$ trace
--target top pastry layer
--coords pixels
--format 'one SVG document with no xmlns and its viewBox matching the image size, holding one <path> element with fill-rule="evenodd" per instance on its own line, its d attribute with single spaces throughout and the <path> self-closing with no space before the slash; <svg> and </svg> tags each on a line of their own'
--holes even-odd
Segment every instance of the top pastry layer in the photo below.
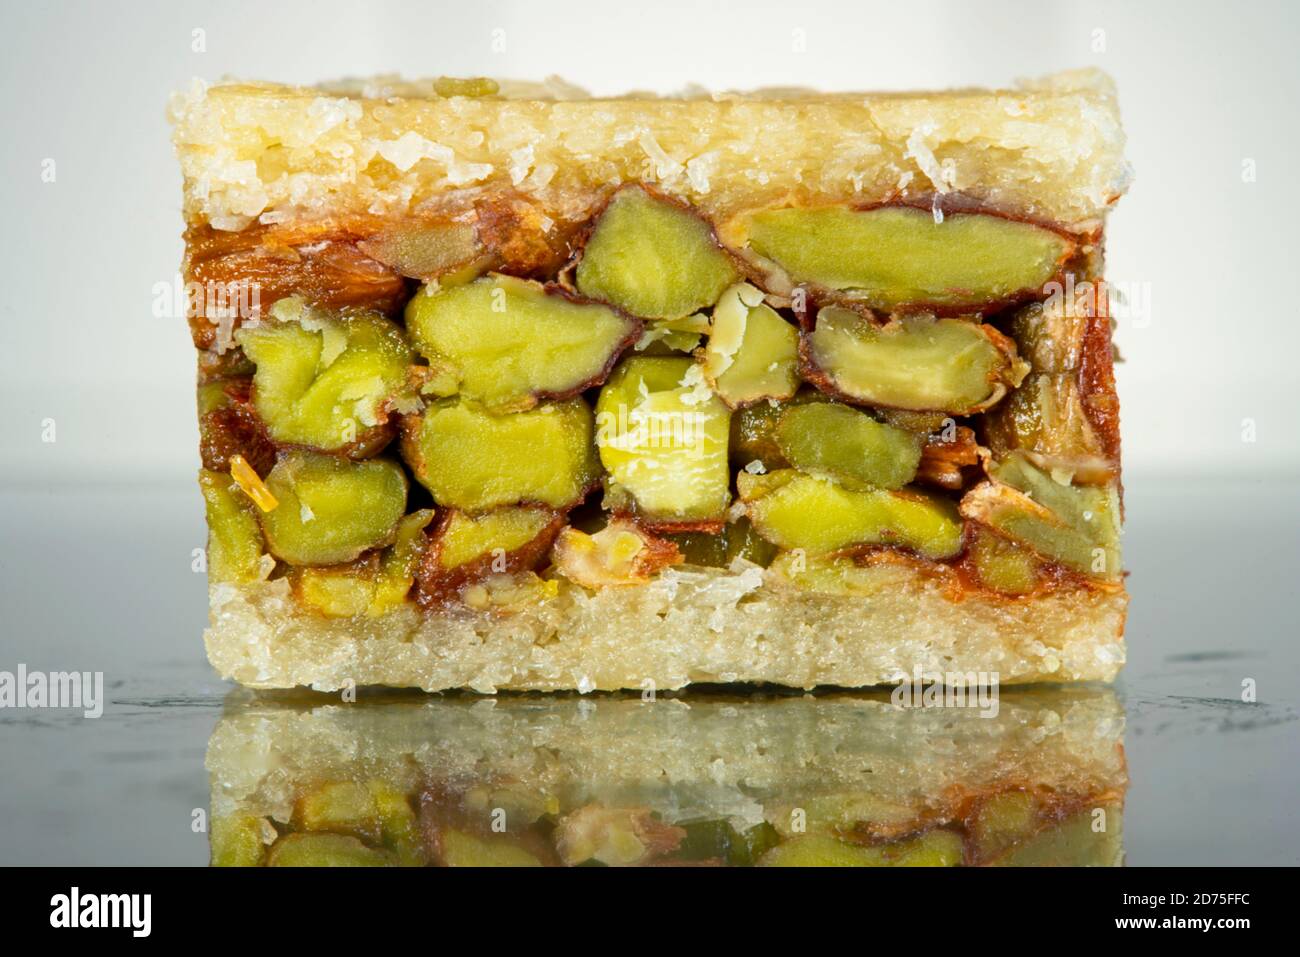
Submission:
<svg viewBox="0 0 1300 957">
<path fill-rule="evenodd" d="M 544 217 L 569 224 L 588 218 L 619 183 L 650 182 L 722 224 L 741 211 L 767 206 L 921 201 L 950 195 L 1018 217 L 1047 221 L 1076 233 L 1092 233 L 1131 179 L 1112 82 L 1097 70 L 1060 73 L 1010 89 L 898 94 L 822 94 L 800 91 L 596 99 L 570 87 L 478 82 L 376 80 L 325 89 L 244 83 L 200 84 L 174 98 L 168 110 L 184 175 L 184 211 L 188 224 L 235 232 L 245 227 L 342 216 L 455 216 L 502 197 L 526 203 Z"/>
</svg>

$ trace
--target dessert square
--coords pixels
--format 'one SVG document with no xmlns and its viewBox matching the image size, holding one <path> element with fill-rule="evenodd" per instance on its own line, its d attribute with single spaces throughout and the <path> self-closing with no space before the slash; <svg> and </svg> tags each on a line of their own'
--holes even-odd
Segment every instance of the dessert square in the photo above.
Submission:
<svg viewBox="0 0 1300 957">
<path fill-rule="evenodd" d="M 183 177 L 189 323 L 197 353 L 202 489 L 209 524 L 210 660 L 222 675 L 257 688 L 383 685 L 438 690 L 678 688 L 693 683 L 871 686 L 926 672 L 998 675 L 1001 682 L 1112 680 L 1124 662 L 1119 418 L 1102 264 L 1105 215 L 1129 181 L 1113 87 L 1103 75 L 1085 70 L 1006 90 L 886 95 L 779 92 L 596 99 L 567 87 L 475 80 L 375 81 L 326 89 L 230 83 L 180 93 L 170 107 Z"/>
</svg>

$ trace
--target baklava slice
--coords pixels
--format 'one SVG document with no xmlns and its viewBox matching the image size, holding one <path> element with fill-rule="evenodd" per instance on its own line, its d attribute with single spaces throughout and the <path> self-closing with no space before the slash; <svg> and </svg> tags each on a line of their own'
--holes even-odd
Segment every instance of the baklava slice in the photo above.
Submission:
<svg viewBox="0 0 1300 957">
<path fill-rule="evenodd" d="M 256 687 L 386 685 L 438 690 L 676 688 L 696 681 L 861 686 L 897 681 L 914 670 L 998 673 L 1003 683 L 1112 679 L 1124 661 L 1118 411 L 1102 265 L 1103 218 L 1128 183 L 1114 93 L 1106 77 L 1085 71 L 1006 90 L 906 95 L 764 93 L 594 99 L 568 88 L 475 81 L 374 81 L 320 90 L 233 82 L 178 95 L 171 108 L 184 181 L 189 322 L 198 356 L 203 493 L 209 518 L 210 660 L 223 675 Z"/>
<path fill-rule="evenodd" d="M 692 694 L 688 701 L 615 694 L 593 698 L 504 696 L 488 703 L 465 697 L 381 696 L 344 706 L 280 700 L 232 700 L 212 736 L 206 758 L 211 782 L 211 862 L 217 866 L 1114 866 L 1123 863 L 1123 808 L 1127 779 L 1123 747 L 1123 710 L 1109 688 L 1006 690 L 992 707 L 896 707 L 883 691 L 739 699 Z"/>
</svg>

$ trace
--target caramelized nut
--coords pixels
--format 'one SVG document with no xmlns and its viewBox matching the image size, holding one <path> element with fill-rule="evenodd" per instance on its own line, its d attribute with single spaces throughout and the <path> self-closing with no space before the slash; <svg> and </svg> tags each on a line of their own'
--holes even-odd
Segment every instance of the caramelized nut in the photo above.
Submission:
<svg viewBox="0 0 1300 957">
<path fill-rule="evenodd" d="M 199 474 L 200 489 L 204 499 L 209 538 L 207 548 L 207 562 L 210 579 L 215 582 L 247 582 L 259 579 L 264 547 L 264 540 L 251 502 L 234 485 L 230 476 L 203 468 Z"/>
<path fill-rule="evenodd" d="M 983 483 L 965 494 L 960 505 L 962 516 L 982 524 L 1006 538 L 1025 545 L 1044 558 L 1084 574 L 1110 580 L 1119 575 L 1119 513 L 1118 490 L 1113 486 L 1088 486 L 1061 484 L 1017 453 L 991 470 L 995 482 Z"/>
<path fill-rule="evenodd" d="M 421 590 L 428 599 L 443 599 L 451 596 L 466 583 L 490 574 L 500 575 L 533 568 L 546 555 L 563 524 L 563 516 L 551 509 L 531 506 L 499 508 L 474 516 L 458 511 L 450 511 L 440 523 L 419 573 Z"/>
<path fill-rule="evenodd" d="M 1115 476 L 1115 465 L 1108 457 L 1081 400 L 1075 373 L 1051 374 L 1033 373 L 1005 401 L 987 414 L 985 431 L 987 444 L 997 459 L 1005 458 L 1015 451 L 1022 452 L 1042 469 L 1070 472 L 1077 480 L 1092 484 L 1105 483 Z"/>
<path fill-rule="evenodd" d="M 616 519 L 594 534 L 588 534 L 570 526 L 563 529 L 556 540 L 552 558 L 557 571 L 572 581 L 590 589 L 612 586 L 643 584 L 664 567 L 681 561 L 682 557 L 674 543 L 651 535 L 632 522 Z"/>
</svg>

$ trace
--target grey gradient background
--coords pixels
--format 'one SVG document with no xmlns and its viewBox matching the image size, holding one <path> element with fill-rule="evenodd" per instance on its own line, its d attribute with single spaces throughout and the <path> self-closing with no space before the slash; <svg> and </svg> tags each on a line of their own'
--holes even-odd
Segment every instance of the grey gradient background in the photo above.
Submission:
<svg viewBox="0 0 1300 957">
<path fill-rule="evenodd" d="M 1300 6 L 1294 3 L 792 2 L 521 3 L 1 2 L 0 34 L 0 668 L 104 669 L 114 703 L 99 723 L 54 714 L 0 713 L 0 863 L 203 862 L 207 842 L 189 831 L 189 809 L 207 804 L 202 754 L 225 688 L 205 666 L 199 637 L 207 614 L 203 578 L 190 570 L 191 550 L 203 544 L 191 347 L 184 321 L 153 316 L 154 285 L 175 280 L 181 254 L 180 182 L 163 117 L 167 95 L 197 76 L 310 81 L 385 72 L 538 78 L 557 73 L 596 92 L 797 85 L 839 90 L 1003 84 L 1067 67 L 1100 66 L 1116 79 L 1136 181 L 1109 221 L 1108 278 L 1149 291 L 1150 314 L 1119 324 L 1130 590 L 1130 664 L 1118 686 L 1129 713 L 1130 794 L 1126 842 L 1131 863 L 1300 863 L 1300 840 L 1294 818 L 1300 664 L 1294 595 L 1300 578 L 1300 443 L 1296 426 L 1300 328 L 1293 296 L 1296 251 Z M 1261 705 L 1242 710 L 1240 683 L 1258 680 Z M 44 420 L 55 420 L 56 442 L 42 442 Z M 55 183 L 41 181 L 44 160 L 55 161 Z M 1244 421 L 1253 421 L 1257 441 L 1243 442 Z"/>
</svg>

